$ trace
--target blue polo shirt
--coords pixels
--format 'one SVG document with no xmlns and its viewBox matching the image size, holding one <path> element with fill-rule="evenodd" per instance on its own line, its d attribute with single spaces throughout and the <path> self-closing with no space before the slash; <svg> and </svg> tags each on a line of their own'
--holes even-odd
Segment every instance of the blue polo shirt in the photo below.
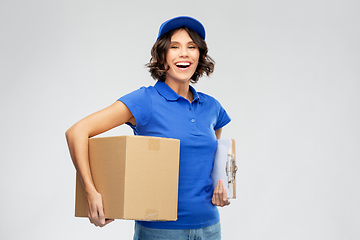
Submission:
<svg viewBox="0 0 360 240">
<path fill-rule="evenodd" d="M 227 113 L 217 100 L 210 96 L 196 91 L 191 85 L 190 89 L 194 97 L 191 103 L 171 89 L 165 82 L 158 81 L 154 86 L 142 87 L 118 99 L 127 106 L 136 120 L 136 126 L 127 123 L 133 130 L 135 135 L 153 136 L 180 139 L 180 145 L 179 178 L 178 201 L 178 220 L 166 222 L 158 221 L 151 222 L 137 221 L 140 225 L 151 228 L 170 229 L 193 229 L 206 227 L 219 222 L 219 214 L 216 206 L 211 203 L 213 189 L 211 173 L 214 161 L 214 156 L 217 146 L 215 131 L 221 128 L 231 121 Z"/>
</svg>

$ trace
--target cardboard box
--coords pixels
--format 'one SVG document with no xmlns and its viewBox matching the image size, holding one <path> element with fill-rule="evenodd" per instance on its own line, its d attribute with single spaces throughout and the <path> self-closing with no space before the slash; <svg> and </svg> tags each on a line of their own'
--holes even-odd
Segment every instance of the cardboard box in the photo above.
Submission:
<svg viewBox="0 0 360 240">
<path fill-rule="evenodd" d="M 89 139 L 89 152 L 90 166 L 94 183 L 97 191 L 102 193 L 105 216 L 107 218 L 121 219 L 173 221 L 177 219 L 179 156 L 180 141 L 176 139 L 171 139 L 155 137 L 135 136 L 121 136 L 117 137 L 111 137 L 93 138 Z M 76 186 L 75 217 L 87 217 L 86 210 L 86 200 L 83 187 L 77 175 Z"/>
</svg>

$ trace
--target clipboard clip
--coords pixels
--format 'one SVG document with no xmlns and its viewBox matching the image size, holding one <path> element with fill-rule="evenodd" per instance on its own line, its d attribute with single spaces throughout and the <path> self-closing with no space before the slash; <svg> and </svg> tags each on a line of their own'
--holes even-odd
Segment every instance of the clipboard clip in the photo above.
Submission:
<svg viewBox="0 0 360 240">
<path fill-rule="evenodd" d="M 235 163 L 235 158 L 234 154 L 228 153 L 228 159 L 226 163 L 226 173 L 228 180 L 228 184 L 233 184 L 235 180 L 237 169 L 238 171 L 238 168 Z"/>
</svg>

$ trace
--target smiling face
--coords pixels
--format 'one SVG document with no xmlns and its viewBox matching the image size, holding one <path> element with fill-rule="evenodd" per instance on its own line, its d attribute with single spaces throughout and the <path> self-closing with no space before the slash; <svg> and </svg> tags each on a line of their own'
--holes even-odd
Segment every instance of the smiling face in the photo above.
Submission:
<svg viewBox="0 0 360 240">
<path fill-rule="evenodd" d="M 199 57 L 200 53 L 197 45 L 193 41 L 185 29 L 181 29 L 172 35 L 171 40 L 170 46 L 166 54 L 166 61 L 170 69 L 166 73 L 166 82 L 174 81 L 179 82 L 189 82 L 196 69 L 199 61 Z"/>
</svg>

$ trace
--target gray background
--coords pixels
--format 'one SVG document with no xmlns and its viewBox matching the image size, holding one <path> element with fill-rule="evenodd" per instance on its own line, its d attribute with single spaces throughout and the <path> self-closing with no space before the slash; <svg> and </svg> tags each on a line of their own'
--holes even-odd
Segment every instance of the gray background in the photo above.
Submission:
<svg viewBox="0 0 360 240">
<path fill-rule="evenodd" d="M 237 139 L 238 167 L 238 198 L 228 207 L 220 209 L 224 239 L 309 240 L 360 239 L 359 201 L 360 117 L 360 55 L 359 0 L 331 0 L 291 1 L 280 0 L 226 1 L 84 1 L 34 1 L 0 0 L 0 76 L 1 80 L 0 171 L 1 203 L 0 239 L 96 239 L 100 238 L 132 239 L 133 222 L 118 220 L 102 229 L 94 227 L 88 220 L 74 217 L 74 192 L 75 172 L 68 153 L 64 132 L 78 120 L 113 103 L 117 98 L 140 87 L 155 84 L 144 65 L 150 59 L 150 50 L 156 38 L 159 25 L 169 18 L 180 15 L 188 15 L 198 18 L 206 27 L 209 53 L 217 62 L 215 73 L 209 78 L 204 78 L 195 86 L 197 90 L 213 95 L 222 103 L 234 121 L 224 128 L 223 137 Z M 133 134 L 126 125 L 107 133 L 103 136 Z"/>
</svg>

